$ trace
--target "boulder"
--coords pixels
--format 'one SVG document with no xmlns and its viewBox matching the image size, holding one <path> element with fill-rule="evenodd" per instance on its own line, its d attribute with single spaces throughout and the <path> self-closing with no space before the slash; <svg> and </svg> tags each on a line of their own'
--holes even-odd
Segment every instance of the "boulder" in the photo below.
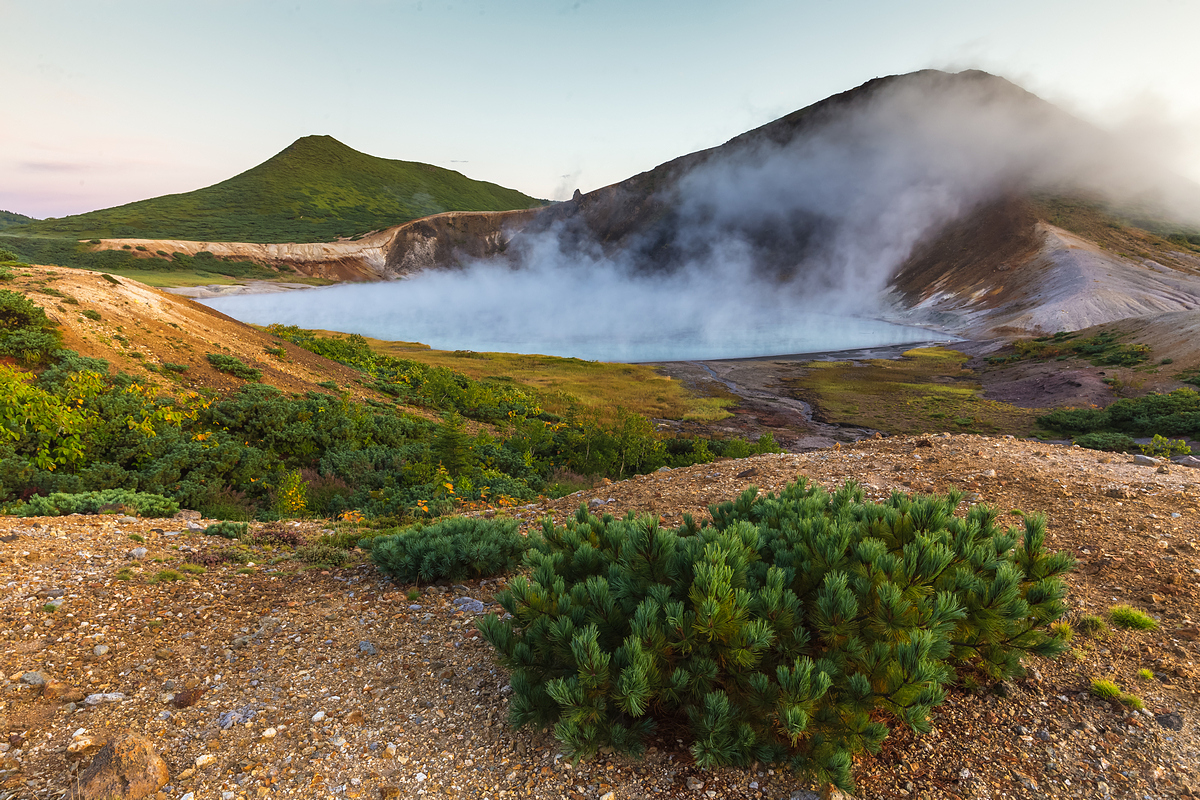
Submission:
<svg viewBox="0 0 1200 800">
<path fill-rule="evenodd" d="M 109 742 L 97 754 L 91 763 L 80 775 L 69 795 L 70 800 L 137 800 L 154 795 L 169 779 L 168 767 L 155 751 L 149 740 L 138 736 L 129 735 Z"/>
</svg>

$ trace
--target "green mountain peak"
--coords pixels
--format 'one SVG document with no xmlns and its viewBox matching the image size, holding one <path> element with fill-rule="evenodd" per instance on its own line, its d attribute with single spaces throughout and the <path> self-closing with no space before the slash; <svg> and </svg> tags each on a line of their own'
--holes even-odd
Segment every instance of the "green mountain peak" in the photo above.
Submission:
<svg viewBox="0 0 1200 800">
<path fill-rule="evenodd" d="M 458 172 L 422 163 L 386 159 L 362 153 L 327 135 L 304 136 L 261 164 L 215 185 L 187 193 L 169 195 L 64 218 L 21 224 L 21 233 L 86 238 L 131 238 L 261 242 L 313 242 L 355 236 L 445 211 L 498 211 L 535 207 L 542 202 L 516 191 L 487 182 L 472 180 Z"/>
</svg>

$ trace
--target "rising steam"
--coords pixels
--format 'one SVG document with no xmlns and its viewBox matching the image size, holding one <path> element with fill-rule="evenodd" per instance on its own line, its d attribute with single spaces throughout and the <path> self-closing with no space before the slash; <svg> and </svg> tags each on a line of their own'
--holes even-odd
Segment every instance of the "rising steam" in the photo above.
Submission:
<svg viewBox="0 0 1200 800">
<path fill-rule="evenodd" d="M 551 353 L 609 360 L 655 360 L 732 357 L 829 350 L 930 339 L 929 332 L 880 323 L 887 283 L 921 241 L 952 220 L 1005 193 L 1071 190 L 1112 198 L 1138 197 L 1153 187 L 1148 162 L 1117 151 L 1113 139 L 1005 81 L 979 73 L 924 73 L 892 79 L 861 98 L 815 111 L 796 136 L 780 142 L 778 122 L 716 151 L 658 194 L 656 218 L 614 244 L 603 244 L 567 220 L 539 233 L 515 235 L 505 259 L 473 262 L 456 271 L 432 271 L 394 283 L 212 301 L 212 305 L 234 316 L 256 322 L 283 322 L 427 343 L 437 348 Z"/>
</svg>

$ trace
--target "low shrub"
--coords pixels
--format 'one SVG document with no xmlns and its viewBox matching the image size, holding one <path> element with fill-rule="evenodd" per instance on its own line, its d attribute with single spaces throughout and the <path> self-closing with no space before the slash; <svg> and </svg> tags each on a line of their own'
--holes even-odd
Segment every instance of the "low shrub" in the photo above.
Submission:
<svg viewBox="0 0 1200 800">
<path fill-rule="evenodd" d="M 1094 615 L 1085 615 L 1078 620 L 1075 626 L 1079 631 L 1085 635 L 1093 637 L 1102 633 L 1106 630 L 1106 625 L 1104 621 L 1100 616 Z"/>
<path fill-rule="evenodd" d="M 217 536 L 228 539 L 242 539 L 248 532 L 248 525 L 243 522 L 231 522 L 225 521 L 207 526 L 204 532 L 206 535 Z"/>
<path fill-rule="evenodd" d="M 528 539 L 519 533 L 517 522 L 513 520 L 454 517 L 427 525 L 420 525 L 389 535 L 378 536 L 372 542 L 371 557 L 380 570 L 402 582 L 432 582 L 440 579 L 459 580 L 469 577 L 486 577 L 501 574 L 516 567 L 528 545 Z"/>
<path fill-rule="evenodd" d="M 319 540 L 298 548 L 294 554 L 297 559 L 311 564 L 336 567 L 345 564 L 349 557 L 349 553 L 332 542 Z"/>
<path fill-rule="evenodd" d="M 238 358 L 224 354 L 210 353 L 205 356 L 215 370 L 257 383 L 262 377 L 262 372 L 247 365 Z"/>
<path fill-rule="evenodd" d="M 1122 692 L 1119 686 L 1110 680 L 1102 679 L 1096 679 L 1091 682 L 1090 689 L 1091 694 L 1102 699 L 1115 699 L 1119 698 Z"/>
<path fill-rule="evenodd" d="M 888 733 L 887 717 L 923 732 L 958 663 L 1000 677 L 1019 674 L 1023 655 L 1057 656 L 1067 645 L 1046 628 L 1064 613 L 1064 573 L 1075 564 L 1069 554 L 1044 552 L 1045 519 L 1026 514 L 1023 532 L 997 527 L 997 511 L 974 505 L 964 519 L 953 515 L 963 495 L 912 498 L 896 493 L 882 505 L 863 501 L 863 490 L 850 482 L 833 496 L 800 480 L 775 497 L 751 487 L 735 501 L 711 507 L 712 523 L 699 527 L 689 518 L 678 530 L 661 529 L 653 518 L 593 518 L 584 508 L 563 528 L 547 522 L 524 559 L 532 576 L 517 576 L 497 598 L 511 618 L 483 617 L 478 626 L 512 676 L 511 722 L 551 726 L 573 756 L 587 756 L 606 746 L 637 753 L 654 730 L 691 727 L 691 753 L 701 767 L 780 763 L 848 790 L 854 753 L 877 750 Z"/>
<path fill-rule="evenodd" d="M 1103 451 L 1128 453 L 1138 449 L 1136 442 L 1129 436 L 1119 433 L 1090 433 L 1079 436 L 1074 439 L 1074 443 L 1085 448 Z"/>
<path fill-rule="evenodd" d="M 1169 458 L 1176 455 L 1190 455 L 1192 451 L 1185 441 L 1181 439 L 1172 440 L 1156 434 L 1149 443 L 1139 447 L 1141 453 L 1149 456 L 1161 458 Z"/>
<path fill-rule="evenodd" d="M 1157 622 L 1144 612 L 1127 605 L 1118 605 L 1109 609 L 1110 618 L 1115 626 L 1126 629 L 1143 630 L 1151 630 L 1157 628 Z"/>
<path fill-rule="evenodd" d="M 295 549 L 302 546 L 306 543 L 306 539 L 300 531 L 294 528 L 279 524 L 272 524 L 259 529 L 254 535 L 253 540 L 255 544 L 276 547 L 289 547 Z"/>
<path fill-rule="evenodd" d="M 204 517 L 225 521 L 247 522 L 253 519 L 257 510 L 253 502 L 246 497 L 245 493 L 229 487 L 225 487 L 217 491 L 213 491 L 205 495 L 197 505 Z"/>
<path fill-rule="evenodd" d="M 139 516 L 160 518 L 172 516 L 179 511 L 178 503 L 161 495 L 120 489 L 105 490 L 70 494 L 64 493 L 52 493 L 46 496 L 36 495 L 11 509 L 11 513 L 18 516 L 57 516 L 75 513 L 95 514 L 108 507 L 123 507 Z"/>
</svg>

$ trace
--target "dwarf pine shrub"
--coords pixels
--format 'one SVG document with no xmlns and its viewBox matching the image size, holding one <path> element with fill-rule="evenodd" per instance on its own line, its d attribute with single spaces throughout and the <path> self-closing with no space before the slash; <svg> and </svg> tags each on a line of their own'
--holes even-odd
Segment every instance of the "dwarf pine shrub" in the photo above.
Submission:
<svg viewBox="0 0 1200 800">
<path fill-rule="evenodd" d="M 204 533 L 211 536 L 218 536 L 229 539 L 242 539 L 248 532 L 248 524 L 243 522 L 238 522 L 222 521 L 206 527 Z"/>
<path fill-rule="evenodd" d="M 469 577 L 486 577 L 500 574 L 517 567 L 530 540 L 520 534 L 516 520 L 453 517 L 427 525 L 419 525 L 393 534 L 376 537 L 372 542 L 371 557 L 380 570 L 402 582 L 432 582 L 440 579 L 459 580 Z"/>
<path fill-rule="evenodd" d="M 1017 674 L 1023 654 L 1058 655 L 1066 645 L 1047 628 L 1064 613 L 1065 573 L 1074 563 L 1069 554 L 1044 552 L 1045 522 L 1026 515 L 1024 532 L 996 527 L 997 512 L 975 505 L 964 519 L 952 516 L 963 495 L 912 498 L 896 493 L 882 505 L 864 501 L 862 490 L 851 482 L 832 495 L 801 480 L 774 496 L 751 488 L 733 502 L 711 507 L 713 523 L 664 530 L 652 518 L 598 519 L 582 508 L 564 528 L 546 524 L 524 559 L 532 575 L 517 577 L 496 597 L 512 618 L 485 617 L 478 626 L 511 674 L 513 724 L 554 725 L 555 734 L 575 756 L 588 756 L 605 746 L 637 753 L 652 731 L 690 726 L 693 756 L 702 767 L 778 762 L 846 789 L 852 786 L 850 770 L 854 752 L 878 749 L 888 732 L 887 717 L 923 732 L 955 665 L 971 665 L 997 677 Z"/>
<path fill-rule="evenodd" d="M 160 518 L 172 516 L 179 511 L 178 503 L 161 495 L 121 489 L 108 489 L 99 491 L 76 493 L 52 493 L 46 496 L 38 495 L 30 497 L 28 501 L 14 506 L 9 513 L 19 516 L 56 516 L 77 513 L 94 514 L 106 509 L 120 508 L 135 513 L 139 516 Z"/>
</svg>

